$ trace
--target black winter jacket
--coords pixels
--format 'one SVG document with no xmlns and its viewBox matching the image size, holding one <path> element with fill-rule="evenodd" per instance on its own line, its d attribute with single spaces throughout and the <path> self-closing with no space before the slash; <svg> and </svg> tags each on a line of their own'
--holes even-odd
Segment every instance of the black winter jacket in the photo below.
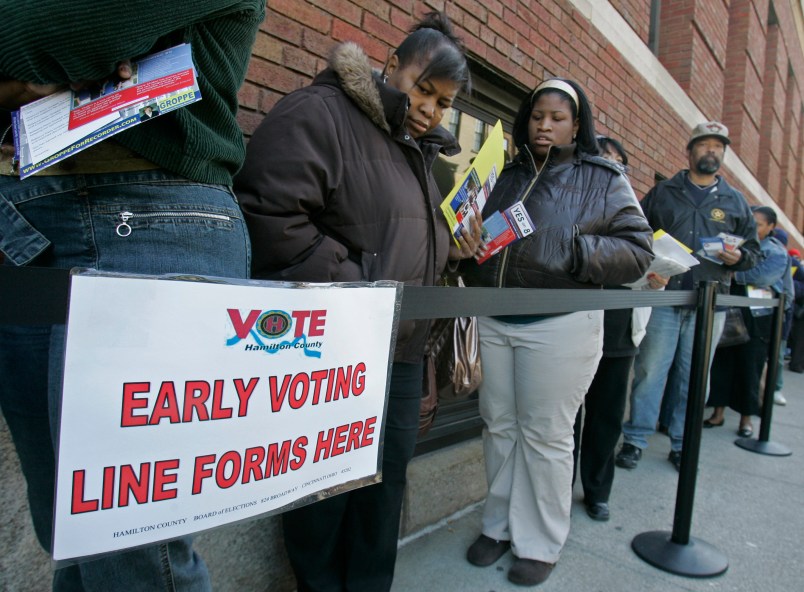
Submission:
<svg viewBox="0 0 804 592">
<path fill-rule="evenodd" d="M 618 285 L 636 280 L 644 274 L 652 261 L 652 231 L 640 209 L 639 204 L 628 181 L 614 165 L 599 157 L 577 154 L 573 145 L 552 146 L 541 171 L 537 170 L 529 147 L 522 147 L 514 161 L 505 167 L 484 208 L 484 218 L 517 202 L 523 202 L 535 226 L 533 234 L 512 244 L 482 264 L 467 261 L 463 266 L 467 284 L 477 286 L 540 288 L 599 288 L 603 285 Z"/>
<path fill-rule="evenodd" d="M 758 260 L 760 250 L 754 218 L 749 206 L 741 193 L 728 185 L 722 177 L 718 177 L 717 189 L 699 203 L 690 196 L 685 183 L 688 170 L 682 170 L 671 178 L 660 182 L 647 193 L 641 204 L 648 221 L 655 230 L 663 230 L 691 249 L 700 262 L 687 273 L 692 275 L 692 282 L 687 282 L 689 288 L 697 287 L 699 281 L 718 281 L 718 293 L 729 294 L 732 271 L 743 271 L 754 267 Z M 741 247 L 742 257 L 735 265 L 720 265 L 696 255 L 702 247 L 700 237 L 716 237 L 721 231 L 747 239 Z M 671 277 L 666 289 L 681 289 L 686 273 Z"/>
<path fill-rule="evenodd" d="M 450 240 L 448 225 L 437 207 L 442 199 L 430 170 L 440 150 L 450 156 L 460 151 L 456 139 L 440 126 L 416 142 L 404 128 L 408 95 L 382 83 L 372 69 L 364 52 L 355 44 L 347 43 L 337 47 L 328 67 L 311 84 L 281 99 L 257 129 L 248 146 L 245 165 L 236 178 L 234 188 L 241 205 L 253 244 L 252 277 L 288 281 L 337 282 L 395 280 L 410 285 L 434 285 L 446 265 Z M 421 362 L 429 321 L 405 321 L 400 324 L 395 361 Z"/>
</svg>

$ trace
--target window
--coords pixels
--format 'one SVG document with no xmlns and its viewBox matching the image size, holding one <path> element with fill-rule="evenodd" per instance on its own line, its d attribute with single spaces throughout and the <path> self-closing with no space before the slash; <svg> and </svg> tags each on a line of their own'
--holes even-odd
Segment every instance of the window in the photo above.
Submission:
<svg viewBox="0 0 804 592">
<path fill-rule="evenodd" d="M 485 137 L 485 130 L 486 124 L 482 120 L 478 119 L 475 122 L 475 126 L 473 140 L 473 150 L 475 153 L 479 151 L 482 146 L 483 141 Z"/>
<path fill-rule="evenodd" d="M 450 133 L 457 137 L 459 134 L 460 123 L 461 117 L 461 112 L 456 108 L 452 108 L 450 111 L 450 116 L 447 127 Z"/>
<path fill-rule="evenodd" d="M 648 47 L 653 54 L 658 56 L 659 48 L 659 36 L 660 22 L 661 0 L 651 0 L 650 5 L 650 17 L 649 26 Z"/>
</svg>

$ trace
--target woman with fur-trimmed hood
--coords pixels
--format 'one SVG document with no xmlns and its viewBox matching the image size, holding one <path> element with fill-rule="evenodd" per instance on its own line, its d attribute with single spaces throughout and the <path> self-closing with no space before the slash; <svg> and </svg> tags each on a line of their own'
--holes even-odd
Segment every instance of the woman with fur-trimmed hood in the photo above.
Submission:
<svg viewBox="0 0 804 592">
<path fill-rule="evenodd" d="M 460 248 L 455 245 L 439 208 L 441 197 L 430 169 L 440 152 L 451 156 L 460 150 L 455 138 L 438 124 L 458 93 L 469 85 L 469 72 L 462 47 L 444 13 L 431 13 L 413 30 L 387 62 L 381 74 L 372 71 L 367 55 L 356 45 L 348 42 L 335 48 L 328 67 L 309 86 L 285 96 L 266 117 L 250 141 L 244 167 L 235 180 L 235 189 L 247 222 L 253 245 L 252 277 L 288 281 L 335 282 L 394 280 L 410 285 L 434 285 L 448 261 L 474 256 L 481 249 L 479 224 L 462 237 Z M 284 514 L 285 542 L 300 590 L 389 590 L 392 582 L 406 469 L 415 445 L 422 380 L 423 349 L 429 326 L 428 321 L 407 321 L 400 324 L 390 384 L 381 483 L 335 496 Z"/>
</svg>

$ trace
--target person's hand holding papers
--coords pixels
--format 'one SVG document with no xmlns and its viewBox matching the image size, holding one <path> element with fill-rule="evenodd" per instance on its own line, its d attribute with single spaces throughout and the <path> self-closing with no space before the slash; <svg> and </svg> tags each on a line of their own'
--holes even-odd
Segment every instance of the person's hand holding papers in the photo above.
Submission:
<svg viewBox="0 0 804 592">
<path fill-rule="evenodd" d="M 654 290 L 661 290 L 667 285 L 669 281 L 669 277 L 662 276 L 656 273 L 651 273 L 649 272 L 646 277 L 647 281 L 647 288 Z"/>
<path fill-rule="evenodd" d="M 477 257 L 482 256 L 485 251 L 485 245 L 481 238 L 482 230 L 482 220 L 479 214 L 472 217 L 469 223 L 469 230 L 464 225 L 460 231 L 460 237 L 458 237 L 458 246 L 454 241 L 450 244 L 449 253 L 449 260 L 454 261 L 471 257 Z"/>
</svg>

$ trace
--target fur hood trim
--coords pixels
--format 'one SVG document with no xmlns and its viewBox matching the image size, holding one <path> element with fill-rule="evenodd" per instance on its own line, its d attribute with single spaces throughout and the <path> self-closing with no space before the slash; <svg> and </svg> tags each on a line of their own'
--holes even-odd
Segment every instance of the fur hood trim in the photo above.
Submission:
<svg viewBox="0 0 804 592">
<path fill-rule="evenodd" d="M 368 58 L 363 49 L 358 45 L 352 42 L 346 42 L 337 46 L 332 53 L 328 64 L 336 74 L 344 91 L 377 126 L 390 133 L 390 127 L 386 119 L 382 101 L 377 86 L 376 79 Z"/>
</svg>

